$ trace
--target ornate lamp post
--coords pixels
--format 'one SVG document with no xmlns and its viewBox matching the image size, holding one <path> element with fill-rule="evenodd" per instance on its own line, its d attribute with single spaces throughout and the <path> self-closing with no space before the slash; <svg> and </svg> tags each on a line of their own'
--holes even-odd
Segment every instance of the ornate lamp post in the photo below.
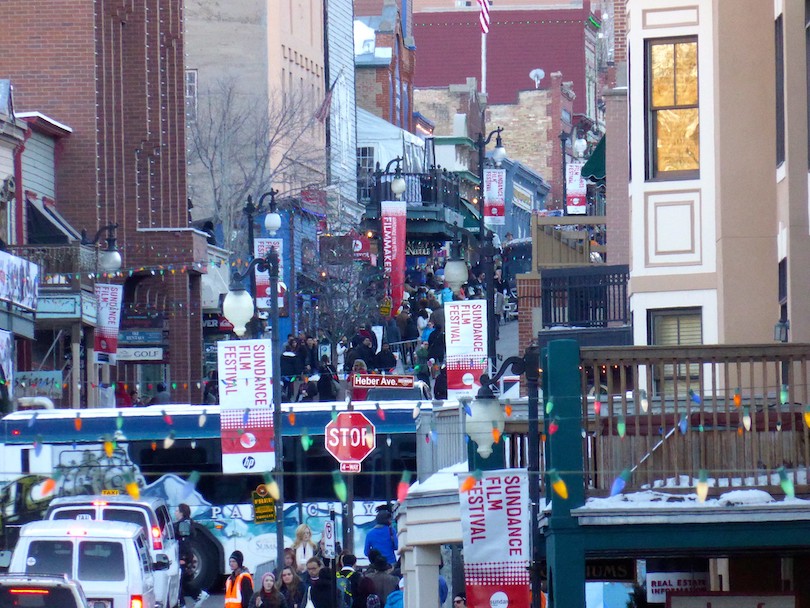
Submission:
<svg viewBox="0 0 810 608">
<path fill-rule="evenodd" d="M 537 345 L 530 345 L 522 357 L 516 356 L 507 358 L 495 375 L 491 378 L 485 374 L 481 376 L 481 387 L 476 397 L 470 404 L 471 415 L 466 422 L 466 432 L 476 442 L 478 453 L 485 459 L 492 453 L 493 428 L 504 429 L 504 413 L 499 401 L 491 389 L 510 368 L 514 374 L 525 375 L 528 391 L 528 457 L 527 462 L 530 509 L 530 527 L 532 538 L 532 546 L 530 570 L 531 608 L 540 608 L 541 578 L 540 573 L 541 556 L 540 545 L 542 540 L 538 523 L 540 491 L 539 442 L 539 398 L 540 354 Z"/>
<path fill-rule="evenodd" d="M 255 270 L 269 272 L 270 292 L 270 319 L 272 334 L 272 369 L 273 437 L 275 456 L 275 469 L 274 474 L 278 484 L 278 498 L 276 502 L 276 522 L 277 566 L 282 569 L 284 562 L 284 483 L 283 448 L 281 428 L 281 389 L 280 354 L 277 349 L 279 316 L 278 303 L 279 262 L 278 253 L 273 246 L 265 257 L 252 259 L 247 269 L 242 273 L 234 272 L 228 293 L 223 300 L 223 316 L 234 325 L 234 333 L 241 338 L 246 332 L 246 325 L 253 320 L 255 311 L 255 286 L 252 295 L 246 292 L 243 281 L 248 276 L 255 285 Z M 265 228 L 272 236 L 281 226 L 281 218 L 275 210 L 275 189 L 261 195 L 258 206 L 254 207 L 250 196 L 245 207 L 245 214 L 261 211 L 263 199 L 267 196 L 271 197 L 270 210 L 265 219 Z M 253 227 L 252 215 L 249 215 L 249 238 L 252 254 L 253 248 Z"/>
<path fill-rule="evenodd" d="M 107 247 L 101 251 L 98 260 L 100 269 L 108 273 L 114 273 L 121 269 L 122 263 L 122 258 L 119 251 L 116 246 L 116 230 L 119 225 L 114 223 L 104 226 L 97 231 L 93 239 L 88 239 L 86 230 L 82 230 L 81 237 L 81 244 L 84 245 L 94 246 L 98 244 L 102 234 L 106 232 L 106 237 Z"/>
<path fill-rule="evenodd" d="M 496 330 L 497 318 L 495 314 L 494 277 L 494 249 L 492 239 L 492 232 L 487 233 L 485 228 L 484 205 L 484 169 L 486 157 L 486 146 L 496 135 L 496 145 L 491 158 L 498 167 L 507 156 L 501 137 L 502 128 L 499 127 L 484 137 L 483 133 L 479 133 L 475 144 L 478 151 L 478 170 L 481 183 L 481 189 L 478 203 L 480 216 L 479 223 L 479 241 L 482 247 L 481 258 L 485 274 L 485 288 L 487 303 L 487 347 L 488 369 L 494 369 L 496 365 Z"/>
</svg>

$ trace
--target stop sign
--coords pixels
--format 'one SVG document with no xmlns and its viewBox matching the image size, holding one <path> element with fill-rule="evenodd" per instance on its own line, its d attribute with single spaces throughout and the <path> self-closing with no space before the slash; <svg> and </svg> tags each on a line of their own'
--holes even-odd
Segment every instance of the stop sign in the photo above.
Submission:
<svg viewBox="0 0 810 608">
<path fill-rule="evenodd" d="M 341 465 L 341 471 L 359 471 L 361 462 L 374 450 L 376 444 L 375 429 L 370 420 L 361 412 L 352 411 L 339 413 L 336 418 L 328 423 L 325 428 L 325 446 L 327 450 Z"/>
</svg>

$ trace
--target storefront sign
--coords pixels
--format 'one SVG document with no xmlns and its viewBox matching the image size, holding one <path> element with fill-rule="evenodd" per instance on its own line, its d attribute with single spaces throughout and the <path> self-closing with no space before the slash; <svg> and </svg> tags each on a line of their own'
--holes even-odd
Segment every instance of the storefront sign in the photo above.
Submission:
<svg viewBox="0 0 810 608">
<path fill-rule="evenodd" d="M 484 219 L 485 225 L 505 225 L 505 195 L 506 173 L 505 169 L 484 169 L 483 189 L 484 197 Z"/>
<path fill-rule="evenodd" d="M 122 361 L 162 361 L 164 358 L 164 349 L 161 347 L 152 347 L 145 346 L 141 347 L 119 347 L 116 356 L 117 360 Z"/>
<path fill-rule="evenodd" d="M 446 323 L 445 338 L 448 399 L 459 399 L 463 397 L 475 397 L 480 386 L 480 378 L 487 368 L 487 320 L 485 299 L 444 302 L 444 311 Z"/>
<path fill-rule="evenodd" d="M 785 593 L 745 594 L 722 592 L 712 592 L 695 595 L 685 595 L 679 594 L 669 595 L 667 599 L 667 608 L 797 608 L 797 599 L 795 593 Z"/>
<path fill-rule="evenodd" d="M 18 371 L 15 375 L 15 387 L 19 396 L 44 396 L 52 398 L 61 398 L 63 389 L 62 375 L 62 371 Z"/>
<path fill-rule="evenodd" d="M 0 251 L 0 300 L 11 303 L 32 311 L 37 310 L 37 305 L 39 281 L 39 267 L 25 259 Z"/>
<path fill-rule="evenodd" d="M 364 261 L 371 262 L 371 246 L 370 239 L 364 236 L 359 236 L 352 239 L 353 258 L 358 261 Z"/>
<path fill-rule="evenodd" d="M 534 198 L 532 192 L 516 183 L 513 182 L 513 187 L 512 204 L 525 210 L 531 212 L 534 208 Z"/>
<path fill-rule="evenodd" d="M 276 521 L 276 508 L 275 501 L 268 493 L 264 484 L 260 484 L 252 494 L 252 499 L 254 515 L 254 523 L 270 523 Z"/>
<path fill-rule="evenodd" d="M 666 602 L 668 592 L 685 592 L 694 593 L 708 591 L 708 572 L 647 572 L 646 579 L 647 602 L 662 604 Z"/>
<path fill-rule="evenodd" d="M 204 333 L 230 333 L 233 329 L 233 325 L 223 316 L 217 313 L 205 313 L 203 319 L 203 329 Z"/>
<path fill-rule="evenodd" d="M 485 471 L 470 491 L 459 493 L 464 555 L 464 571 L 468 605 L 474 607 L 492 607 L 527 608 L 530 604 L 529 579 L 529 568 L 531 553 L 528 483 L 528 475 L 525 469 Z M 466 476 L 460 476 L 460 485 L 464 483 Z"/>
<path fill-rule="evenodd" d="M 242 474 L 247 473 L 260 474 L 274 469 L 275 463 L 272 411 L 270 408 L 261 408 L 245 409 L 249 402 L 242 402 L 240 409 L 220 410 L 222 469 L 223 474 Z M 220 401 L 224 391 L 220 387 Z"/>
<path fill-rule="evenodd" d="M 284 260 L 283 243 L 282 239 L 276 238 L 256 238 L 254 241 L 254 256 L 264 258 L 269 252 L 274 247 L 279 259 L 279 281 L 282 282 L 284 275 Z M 257 270 L 255 271 L 256 291 L 256 300 L 257 308 L 267 310 L 271 308 L 270 295 L 270 283 L 269 272 L 265 271 L 261 272 Z M 278 301 L 279 308 L 283 308 L 284 304 L 284 296 L 280 295 Z"/>
<path fill-rule="evenodd" d="M 95 333 L 94 349 L 96 363 L 107 363 L 114 364 L 116 359 L 119 329 L 121 320 L 121 314 L 123 291 L 123 285 L 102 284 L 95 283 L 95 293 L 98 299 L 98 321 Z"/>
<path fill-rule="evenodd" d="M 431 242 L 411 241 L 407 241 L 406 246 L 406 255 L 411 256 L 424 256 L 429 257 L 433 255 L 434 249 L 434 244 Z"/>
<path fill-rule="evenodd" d="M 407 205 L 405 201 L 381 201 L 381 219 L 383 246 L 383 260 L 385 273 L 389 281 L 392 300 L 392 311 L 398 311 L 403 298 L 405 275 L 405 246 Z"/>
<path fill-rule="evenodd" d="M 163 343 L 163 330 L 122 330 L 119 334 L 118 341 L 119 345 L 158 345 Z"/>
<path fill-rule="evenodd" d="M 250 407 L 271 409 L 272 389 L 272 340 L 257 339 L 259 340 L 235 340 L 218 342 L 217 370 L 220 383 L 219 390 L 220 405 L 224 408 L 241 408 Z"/>
<path fill-rule="evenodd" d="M 568 215 L 587 214 L 587 209 L 586 195 L 587 189 L 585 180 L 581 176 L 584 161 L 576 160 L 572 160 L 567 163 L 566 168 L 566 207 Z"/>
</svg>

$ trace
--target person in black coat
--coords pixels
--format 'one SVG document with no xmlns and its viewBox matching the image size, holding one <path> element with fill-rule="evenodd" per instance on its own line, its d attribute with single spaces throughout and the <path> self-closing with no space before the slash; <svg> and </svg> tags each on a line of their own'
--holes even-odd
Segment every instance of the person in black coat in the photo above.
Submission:
<svg viewBox="0 0 810 608">
<path fill-rule="evenodd" d="M 395 368 L 397 364 L 396 358 L 390 348 L 390 345 L 386 342 L 382 343 L 381 351 L 376 355 L 375 362 L 375 367 L 379 370 L 388 372 Z"/>
<path fill-rule="evenodd" d="M 306 606 L 307 596 L 309 597 L 316 608 L 335 608 L 335 599 L 332 590 L 332 575 L 328 568 L 324 567 L 319 558 L 311 558 L 307 561 L 306 568 L 309 578 L 309 586 L 303 601 Z"/>
<path fill-rule="evenodd" d="M 280 359 L 280 372 L 282 376 L 282 394 L 285 401 L 293 401 L 295 394 L 295 383 L 294 378 L 298 378 L 303 373 L 303 366 L 293 347 L 287 345 Z"/>
<path fill-rule="evenodd" d="M 366 337 L 356 348 L 357 358 L 362 359 L 366 364 L 367 368 L 371 370 L 376 368 L 376 357 L 375 352 L 373 349 L 371 338 Z"/>
<path fill-rule="evenodd" d="M 334 381 L 337 381 L 337 372 L 334 367 L 330 364 L 328 355 L 322 355 L 319 371 L 320 376 L 317 382 L 319 401 L 335 401 L 338 397 L 333 388 Z"/>
</svg>

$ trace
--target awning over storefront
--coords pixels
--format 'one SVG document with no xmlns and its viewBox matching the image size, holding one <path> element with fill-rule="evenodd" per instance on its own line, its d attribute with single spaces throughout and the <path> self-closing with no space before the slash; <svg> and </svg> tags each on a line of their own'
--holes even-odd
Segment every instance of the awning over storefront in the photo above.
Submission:
<svg viewBox="0 0 810 608">
<path fill-rule="evenodd" d="M 590 157 L 586 162 L 582 169 L 582 178 L 588 180 L 595 182 L 600 185 L 604 184 L 606 180 L 606 165 L 605 161 L 606 155 L 606 136 L 603 136 L 593 151 Z"/>
<path fill-rule="evenodd" d="M 463 228 L 470 231 L 476 230 L 479 228 L 480 220 L 480 214 L 478 209 L 475 205 L 464 199 L 461 199 L 461 204 L 460 211 L 463 217 Z"/>
</svg>

